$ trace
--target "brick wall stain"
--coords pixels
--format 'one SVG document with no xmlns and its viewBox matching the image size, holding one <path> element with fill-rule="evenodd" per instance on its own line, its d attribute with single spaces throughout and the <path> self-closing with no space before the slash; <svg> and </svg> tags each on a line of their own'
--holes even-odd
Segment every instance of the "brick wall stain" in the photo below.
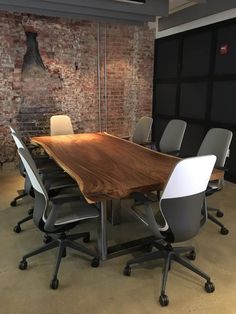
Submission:
<svg viewBox="0 0 236 314">
<path fill-rule="evenodd" d="M 8 124 L 21 131 L 26 140 L 31 136 L 49 134 L 49 120 L 51 115 L 63 113 L 71 116 L 75 132 L 94 132 L 99 130 L 98 115 L 97 48 L 97 22 L 81 21 L 72 21 L 68 19 L 43 17 L 25 14 L 15 14 L 0 12 L 0 152 L 0 163 L 15 161 L 16 153 L 15 146 L 9 132 Z M 104 60 L 105 52 L 105 26 L 106 33 L 107 105 L 107 129 L 109 133 L 119 136 L 131 134 L 138 119 L 144 115 L 151 115 L 152 105 L 152 89 L 153 77 L 154 31 L 145 26 L 139 26 L 119 24 L 108 24 L 100 23 L 101 106 L 102 130 L 106 130 L 106 124 Z M 41 57 L 46 68 L 45 75 L 22 77 L 22 70 L 23 60 L 26 50 L 26 31 L 38 33 L 37 40 Z"/>
</svg>

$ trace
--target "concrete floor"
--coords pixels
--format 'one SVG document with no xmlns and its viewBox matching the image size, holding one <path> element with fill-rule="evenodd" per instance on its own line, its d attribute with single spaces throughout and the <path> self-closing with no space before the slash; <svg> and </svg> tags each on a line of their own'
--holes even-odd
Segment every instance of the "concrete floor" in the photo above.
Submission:
<svg viewBox="0 0 236 314">
<path fill-rule="evenodd" d="M 168 280 L 167 291 L 170 301 L 169 307 L 163 308 L 159 305 L 158 299 L 162 273 L 160 260 L 133 268 L 131 277 L 123 277 L 122 271 L 126 261 L 133 255 L 127 255 L 101 263 L 100 268 L 91 268 L 89 260 L 76 252 L 68 250 L 67 256 L 62 262 L 59 274 L 60 285 L 58 290 L 50 290 L 49 285 L 56 255 L 56 249 L 29 259 L 28 269 L 24 271 L 18 270 L 18 263 L 22 255 L 42 244 L 42 235 L 31 221 L 25 224 L 21 233 L 16 235 L 12 230 L 16 222 L 24 216 L 32 202 L 29 198 L 21 201 L 17 207 L 10 207 L 9 203 L 16 194 L 16 190 L 23 187 L 23 181 L 16 170 L 6 169 L 0 172 L 0 231 L 1 247 L 0 270 L 0 314 L 36 314 L 41 313 L 50 314 L 73 313 L 86 314 L 119 314 L 190 313 L 211 314 L 236 313 L 236 205 L 236 185 L 227 182 L 223 191 L 212 197 L 207 202 L 211 205 L 216 205 L 224 210 L 225 214 L 222 220 L 230 230 L 229 235 L 223 236 L 219 233 L 218 228 L 210 222 L 205 225 L 198 236 L 187 244 L 195 245 L 198 257 L 194 263 L 211 276 L 216 288 L 215 293 L 207 294 L 203 288 L 204 280 L 185 269 L 179 265 L 173 264 Z M 124 222 L 119 226 L 109 226 L 109 237 L 111 243 L 130 239 L 146 234 L 146 228 L 124 210 L 128 203 L 123 203 Z M 96 244 L 96 220 L 92 223 L 80 225 L 73 231 L 92 230 L 92 242 L 88 245 L 93 248 Z"/>
</svg>

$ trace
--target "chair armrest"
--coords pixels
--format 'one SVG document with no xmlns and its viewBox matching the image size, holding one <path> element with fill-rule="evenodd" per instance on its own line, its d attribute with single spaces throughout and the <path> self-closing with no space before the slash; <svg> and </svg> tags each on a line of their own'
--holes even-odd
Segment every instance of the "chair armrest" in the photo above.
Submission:
<svg viewBox="0 0 236 314">
<path fill-rule="evenodd" d="M 223 186 L 223 185 L 224 184 L 220 183 L 213 185 L 214 181 L 210 181 L 207 187 L 205 194 L 207 196 L 209 196 L 221 190 L 222 190 Z M 218 180 L 217 182 L 219 182 Z"/>
<path fill-rule="evenodd" d="M 142 213 L 137 210 L 137 207 L 139 207 L 135 204 L 131 206 L 129 210 L 130 212 L 131 213 L 137 218 L 141 221 L 147 226 L 148 226 L 147 217 Z"/>
<path fill-rule="evenodd" d="M 31 143 L 27 145 L 28 149 L 31 151 L 35 149 L 38 149 L 39 147 L 39 145 L 35 143 L 36 144 L 33 143 Z"/>
<path fill-rule="evenodd" d="M 183 159 L 186 158 L 194 157 L 194 155 L 188 154 L 182 154 L 184 155 L 180 154 L 179 155 L 178 157 L 183 158 Z M 196 155 L 195 154 L 195 156 L 196 156 Z"/>
<path fill-rule="evenodd" d="M 166 152 L 166 154 L 174 156 L 179 157 L 180 153 L 180 150 L 173 150 L 175 151 L 170 151 Z"/>
<path fill-rule="evenodd" d="M 131 136 L 122 136 L 122 139 L 129 140 L 130 140 Z"/>
<path fill-rule="evenodd" d="M 46 180 L 51 180 L 57 178 L 64 178 L 68 177 L 71 178 L 68 174 L 68 173 L 62 171 L 58 172 L 60 171 L 56 172 L 50 172 L 46 173 L 48 172 L 43 173 L 42 177 L 44 177 L 41 179 Z"/>
<path fill-rule="evenodd" d="M 135 192 L 130 195 L 134 198 L 135 201 L 140 203 L 143 204 L 145 209 L 146 215 L 141 214 L 134 210 L 135 206 L 135 204 L 132 209 L 132 210 L 135 215 L 149 228 L 151 229 L 157 239 L 162 239 L 164 238 L 162 234 L 160 233 L 159 228 L 161 227 L 156 220 L 153 211 L 152 205 L 153 201 L 141 193 L 137 192 Z"/>
<path fill-rule="evenodd" d="M 151 141 L 147 141 L 149 142 L 144 142 L 139 145 L 146 147 L 150 147 L 150 149 L 156 150 L 156 147 L 155 142 Z"/>
<path fill-rule="evenodd" d="M 53 182 L 47 181 L 46 180 L 45 184 L 44 184 L 47 191 L 51 195 L 58 193 L 59 193 L 60 189 L 61 190 L 72 188 L 78 189 L 78 194 L 80 190 L 76 182 L 71 181 L 67 180 L 69 181 L 65 181 L 57 182 L 54 186 Z"/>
<path fill-rule="evenodd" d="M 210 187 L 211 186 L 208 186 L 206 191 L 205 194 L 207 196 L 209 196 L 215 193 L 217 191 L 215 189 Z"/>
<path fill-rule="evenodd" d="M 77 194 L 71 194 L 73 195 L 69 194 L 68 195 L 66 194 L 60 194 L 62 195 L 58 195 L 54 197 L 50 198 L 50 200 L 54 205 L 66 203 L 70 202 L 81 201 L 81 195 Z"/>
<path fill-rule="evenodd" d="M 39 145 L 35 143 L 36 144 L 32 143 L 29 143 L 27 146 L 28 150 L 29 148 L 30 153 L 34 154 L 33 155 L 33 158 L 47 159 L 50 157 L 44 152 L 43 154 L 39 153 L 41 154 L 37 154 L 38 149 L 39 150 L 41 151 L 42 149 Z"/>
<path fill-rule="evenodd" d="M 133 197 L 135 201 L 136 202 L 144 204 L 152 202 L 152 200 L 147 197 L 142 193 L 138 192 L 133 192 L 131 195 L 132 199 Z"/>
</svg>

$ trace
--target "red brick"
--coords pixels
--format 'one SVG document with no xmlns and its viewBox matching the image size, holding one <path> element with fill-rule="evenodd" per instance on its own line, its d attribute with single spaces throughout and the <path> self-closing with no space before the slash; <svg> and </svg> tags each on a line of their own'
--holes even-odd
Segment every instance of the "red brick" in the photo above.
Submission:
<svg viewBox="0 0 236 314">
<path fill-rule="evenodd" d="M 68 114 L 72 120 L 75 132 L 91 132 L 98 131 L 98 97 L 97 74 L 97 22 L 81 21 L 72 21 L 68 19 L 37 16 L 25 14 L 13 14 L 5 12 L 0 12 L 0 104 L 1 108 L 0 125 L 0 163 L 7 162 L 14 160 L 16 151 L 7 126 L 11 124 L 20 130 L 27 139 L 33 135 L 49 134 L 49 119 L 51 115 L 59 113 Z M 152 101 L 154 31 L 145 26 L 140 26 L 108 23 L 106 27 L 107 36 L 106 40 L 107 44 L 106 56 L 107 60 L 107 100 L 108 108 L 107 113 L 108 121 L 107 126 L 108 132 L 117 135 L 123 135 L 132 134 L 136 122 L 142 115 L 151 115 Z M 29 77 L 23 79 L 21 71 L 26 50 L 26 39 L 24 31 L 33 31 L 38 33 L 37 39 L 42 59 L 47 69 L 42 77 Z M 104 60 L 105 56 L 104 43 L 105 24 L 100 23 L 101 103 L 102 129 L 106 131 L 106 114 L 104 88 Z"/>
</svg>

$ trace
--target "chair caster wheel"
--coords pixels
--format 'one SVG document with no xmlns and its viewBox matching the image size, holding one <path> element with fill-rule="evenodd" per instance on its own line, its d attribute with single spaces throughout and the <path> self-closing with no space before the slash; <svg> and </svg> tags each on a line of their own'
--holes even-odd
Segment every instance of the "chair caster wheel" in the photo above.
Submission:
<svg viewBox="0 0 236 314">
<path fill-rule="evenodd" d="M 163 294 L 161 294 L 159 298 L 159 302 L 162 307 L 163 305 L 163 307 L 168 305 L 169 304 L 169 300 L 167 295 Z"/>
<path fill-rule="evenodd" d="M 15 233 L 20 233 L 22 230 L 20 226 L 21 225 L 16 225 L 13 230 L 14 230 Z"/>
<path fill-rule="evenodd" d="M 206 292 L 210 293 L 214 292 L 215 288 L 214 284 L 213 283 L 209 281 L 210 282 L 206 282 L 205 284 L 205 288 Z"/>
<path fill-rule="evenodd" d="M 33 214 L 33 210 L 35 209 L 31 208 L 28 210 L 28 215 L 32 215 Z"/>
<path fill-rule="evenodd" d="M 100 262 L 98 258 L 96 256 L 91 262 L 91 266 L 96 268 L 97 267 L 98 267 Z"/>
<path fill-rule="evenodd" d="M 126 276 L 130 276 L 131 274 L 131 267 L 130 266 L 126 266 L 123 271 L 123 274 Z"/>
<path fill-rule="evenodd" d="M 18 266 L 20 270 L 24 270 L 27 269 L 28 264 L 26 260 L 22 260 L 22 262 L 21 260 Z"/>
<path fill-rule="evenodd" d="M 17 204 L 16 200 L 14 200 L 9 204 L 13 207 L 16 207 L 17 205 Z"/>
<path fill-rule="evenodd" d="M 50 288 L 54 290 L 56 290 L 58 288 L 59 284 L 59 280 L 57 279 L 53 279 L 50 284 Z"/>
<path fill-rule="evenodd" d="M 90 241 L 90 235 L 88 235 L 88 236 L 83 238 L 83 242 L 85 243 L 89 243 Z"/>
<path fill-rule="evenodd" d="M 216 214 L 216 216 L 220 218 L 223 217 L 224 213 L 218 210 Z"/>
<path fill-rule="evenodd" d="M 220 232 L 221 232 L 222 235 L 226 235 L 230 232 L 229 231 L 227 228 L 223 227 L 222 227 Z"/>
<path fill-rule="evenodd" d="M 196 258 L 196 254 L 195 250 L 191 251 L 187 256 L 187 258 L 190 260 L 195 260 Z"/>
</svg>

